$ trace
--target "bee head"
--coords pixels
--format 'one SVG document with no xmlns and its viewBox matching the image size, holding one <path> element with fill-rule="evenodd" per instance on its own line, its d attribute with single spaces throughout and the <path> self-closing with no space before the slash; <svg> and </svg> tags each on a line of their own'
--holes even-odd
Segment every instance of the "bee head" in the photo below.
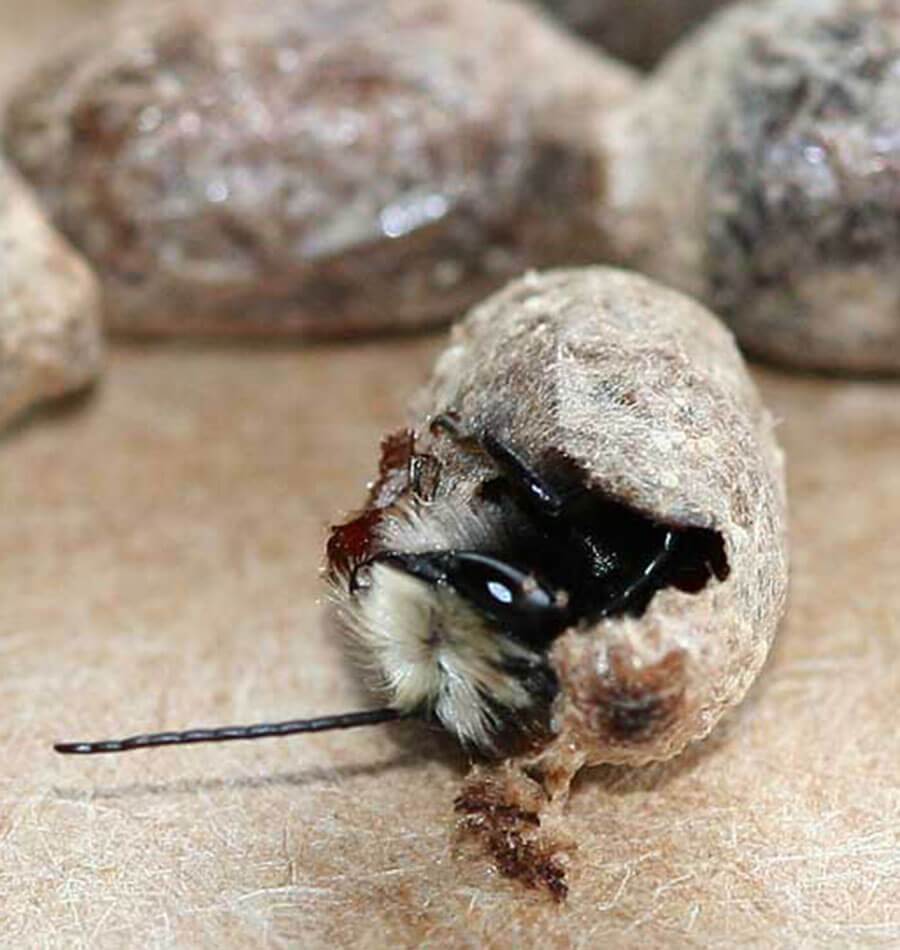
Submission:
<svg viewBox="0 0 900 950">
<path fill-rule="evenodd" d="M 433 716 L 465 743 L 490 750 L 494 734 L 510 719 L 527 718 L 545 710 L 556 684 L 546 658 L 546 646 L 571 622 L 565 592 L 556 591 L 525 568 L 487 554 L 470 551 L 435 551 L 420 553 L 385 552 L 358 566 L 349 577 L 351 626 L 370 658 L 377 678 L 392 706 L 403 713 Z"/>
</svg>

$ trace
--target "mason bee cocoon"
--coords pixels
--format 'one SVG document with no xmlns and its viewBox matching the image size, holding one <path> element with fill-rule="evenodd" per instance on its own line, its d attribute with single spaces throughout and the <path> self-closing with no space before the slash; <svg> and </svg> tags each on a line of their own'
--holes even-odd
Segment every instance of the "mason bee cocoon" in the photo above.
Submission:
<svg viewBox="0 0 900 950">
<path fill-rule="evenodd" d="M 447 322 L 529 266 L 592 262 L 606 255 L 604 238 L 594 226 L 593 195 L 598 187 L 592 130 L 597 117 L 629 95 L 636 83 L 629 69 L 567 36 L 525 5 L 507 0 L 266 0 L 132 0 L 104 25 L 57 51 L 12 95 L 5 123 L 5 145 L 60 227 L 94 264 L 104 286 L 107 324 L 118 332 L 140 334 L 292 334 L 301 337 L 340 337 L 403 330 Z"/>
<path fill-rule="evenodd" d="M 339 608 L 368 657 L 390 705 L 406 715 L 432 715 L 464 742 L 490 752 L 507 733 L 533 728 L 555 741 L 575 742 L 585 762 L 640 762 L 671 755 L 710 729 L 726 707 L 740 699 L 762 664 L 783 605 L 786 582 L 783 472 L 771 425 L 728 332 L 698 305 L 639 276 L 598 268 L 531 274 L 483 303 L 456 330 L 413 414 L 411 428 L 385 440 L 380 477 L 361 516 L 333 532 L 329 554 Z"/>
<path fill-rule="evenodd" d="M 620 243 L 618 259 L 703 300 L 732 326 L 740 343 L 751 353 L 785 364 L 821 370 L 896 373 L 900 368 L 900 299 L 895 267 L 900 241 L 900 20 L 894 0 L 770 0 L 734 5 L 672 51 L 648 83 L 608 122 L 605 147 L 609 158 L 606 223 Z"/>
<path fill-rule="evenodd" d="M 100 374 L 104 360 L 98 287 L 85 262 L 50 226 L 25 185 L 0 157 L 0 427 L 36 405 L 88 387 Z"/>
<path fill-rule="evenodd" d="M 88 753 L 157 744 L 248 738 L 412 718 L 436 721 L 487 761 L 474 769 L 456 803 L 464 829 L 475 834 L 505 873 L 564 897 L 566 888 L 557 839 L 546 832 L 580 766 L 604 762 L 639 763 L 671 756 L 709 732 L 726 709 L 741 699 L 764 661 L 784 606 L 787 578 L 784 470 L 772 427 L 729 332 L 704 309 L 678 293 L 626 272 L 596 268 L 526 275 L 483 303 L 457 326 L 426 387 L 415 401 L 408 428 L 384 439 L 380 470 L 363 511 L 330 535 L 328 558 L 334 600 L 384 699 L 381 709 L 329 719 L 138 737 L 123 742 L 67 744 L 60 751 Z"/>
<path fill-rule="evenodd" d="M 709 732 L 726 709 L 741 700 L 765 659 L 785 602 L 787 579 L 784 474 L 771 417 L 763 408 L 729 332 L 699 305 L 644 278 L 608 268 L 530 274 L 481 304 L 458 327 L 415 406 L 409 429 L 385 440 L 379 478 L 360 517 L 333 532 L 329 552 L 337 601 L 390 705 L 404 715 L 433 717 L 465 743 L 496 755 L 495 765 L 477 766 L 456 803 L 465 829 L 476 834 L 505 872 L 564 896 L 564 870 L 541 822 L 559 809 L 573 775 L 583 764 L 640 763 L 669 757 Z"/>
</svg>

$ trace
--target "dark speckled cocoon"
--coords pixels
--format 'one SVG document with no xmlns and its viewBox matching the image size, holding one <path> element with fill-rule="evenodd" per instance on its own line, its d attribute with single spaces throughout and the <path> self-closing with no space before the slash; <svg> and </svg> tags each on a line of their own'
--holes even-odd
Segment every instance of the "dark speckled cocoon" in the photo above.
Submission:
<svg viewBox="0 0 900 950">
<path fill-rule="evenodd" d="M 757 356 L 797 367 L 865 373 L 900 372 L 900 289 L 896 268 L 900 239 L 900 10 L 896 0 L 772 0 L 728 9 L 672 52 L 637 96 L 611 119 L 607 132 L 611 170 L 609 194 L 610 228 L 621 243 L 622 260 L 703 300 L 731 324 L 742 346 Z"/>
</svg>

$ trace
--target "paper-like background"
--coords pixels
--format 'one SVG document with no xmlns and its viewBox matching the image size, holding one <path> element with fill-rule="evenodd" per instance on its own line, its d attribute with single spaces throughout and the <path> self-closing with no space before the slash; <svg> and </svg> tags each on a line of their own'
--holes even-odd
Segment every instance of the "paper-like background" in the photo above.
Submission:
<svg viewBox="0 0 900 950">
<path fill-rule="evenodd" d="M 900 384 L 829 381 L 756 372 L 788 453 L 793 535 L 793 600 L 773 656 L 747 703 L 706 742 L 672 763 L 640 771 L 597 769 L 578 780 L 569 812 L 578 850 L 563 909 L 495 877 L 487 866 L 453 856 L 450 807 L 465 763 L 452 744 L 424 731 L 391 727 L 252 744 L 140 753 L 108 759 L 61 759 L 48 750 L 52 740 L 116 735 L 146 729 L 288 717 L 358 708 L 366 701 L 324 616 L 318 571 L 327 525 L 357 504 L 374 469 L 380 435 L 402 421 L 405 402 L 427 372 L 440 338 L 303 349 L 203 345 L 115 346 L 105 382 L 92 397 L 32 418 L 0 439 L 0 946 L 216 946 L 523 946 L 896 945 L 900 938 Z M 0 85 L 49 40 L 105 7 L 96 0 L 0 0 Z"/>
</svg>

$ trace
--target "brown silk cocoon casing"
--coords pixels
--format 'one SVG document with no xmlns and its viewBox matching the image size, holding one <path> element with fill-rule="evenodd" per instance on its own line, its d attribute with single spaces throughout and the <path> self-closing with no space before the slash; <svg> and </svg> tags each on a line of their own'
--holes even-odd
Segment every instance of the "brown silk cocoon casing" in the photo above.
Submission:
<svg viewBox="0 0 900 950">
<path fill-rule="evenodd" d="M 339 609 L 355 601 L 346 581 L 353 566 L 385 552 L 504 551 L 504 536 L 516 534 L 515 518 L 529 520 L 527 505 L 500 506 L 488 489 L 498 474 L 497 463 L 483 449 L 487 435 L 514 450 L 528 468 L 546 478 L 557 465 L 577 473 L 576 492 L 612 500 L 656 524 L 713 540 L 728 563 L 688 589 L 662 583 L 643 608 L 593 621 L 584 616 L 549 643 L 546 654 L 557 685 L 543 730 L 535 734 L 524 721 L 518 741 L 471 770 L 455 803 L 462 840 L 473 840 L 503 874 L 564 900 L 567 892 L 565 854 L 569 849 L 562 812 L 574 774 L 584 765 L 606 763 L 641 764 L 670 757 L 708 734 L 726 710 L 741 700 L 763 665 L 784 608 L 788 578 L 784 468 L 769 412 L 763 407 L 730 332 L 704 308 L 681 294 L 634 274 L 605 267 L 530 273 L 479 305 L 453 330 L 451 343 L 439 358 L 431 380 L 415 400 L 410 428 L 384 440 L 380 471 L 365 508 L 354 520 L 333 530 L 328 551 Z M 461 439 L 430 423 L 437 417 L 453 417 Z M 431 613 L 426 643 L 445 635 Z"/>
<path fill-rule="evenodd" d="M 669 588 L 658 592 L 641 618 L 612 618 L 589 628 L 569 630 L 556 642 L 551 655 L 561 688 L 553 709 L 554 736 L 541 761 L 564 768 L 607 762 L 636 764 L 669 757 L 710 731 L 726 709 L 741 700 L 763 664 L 785 604 L 787 573 L 784 471 L 769 412 L 763 407 L 729 331 L 700 305 L 643 277 L 612 269 L 595 268 L 526 275 L 473 310 L 453 332 L 451 344 L 438 360 L 432 381 L 417 400 L 414 420 L 416 450 L 437 458 L 441 475 L 435 506 L 446 496 L 464 504 L 477 504 L 477 488 L 487 473 L 479 460 L 428 434 L 428 419 L 451 408 L 470 430 L 489 432 L 517 447 L 537 470 L 546 451 L 561 452 L 581 465 L 592 485 L 661 522 L 715 529 L 722 536 L 730 572 L 725 582 L 712 580 L 696 595 Z M 618 729 L 616 725 L 635 708 L 648 713 L 635 731 Z"/>
<path fill-rule="evenodd" d="M 900 8 L 897 0 L 771 0 L 726 10 L 674 50 L 632 101 L 611 117 L 605 133 L 610 169 L 607 224 L 619 244 L 619 260 L 698 297 L 731 324 L 742 346 L 755 355 L 789 365 L 822 370 L 894 373 L 900 371 L 900 287 L 896 264 L 900 246 Z"/>
<path fill-rule="evenodd" d="M 595 54 L 533 11 L 505 0 L 270 0 L 177 1 L 131 4 L 101 31 L 95 30 L 33 75 L 13 97 L 6 119 L 6 146 L 61 228 L 90 259 L 104 281 L 110 326 L 131 333 L 282 333 L 320 337 L 403 330 L 446 321 L 529 266 L 591 262 L 608 256 L 594 219 L 599 181 L 593 149 L 597 118 L 634 89 L 629 69 Z"/>
</svg>

